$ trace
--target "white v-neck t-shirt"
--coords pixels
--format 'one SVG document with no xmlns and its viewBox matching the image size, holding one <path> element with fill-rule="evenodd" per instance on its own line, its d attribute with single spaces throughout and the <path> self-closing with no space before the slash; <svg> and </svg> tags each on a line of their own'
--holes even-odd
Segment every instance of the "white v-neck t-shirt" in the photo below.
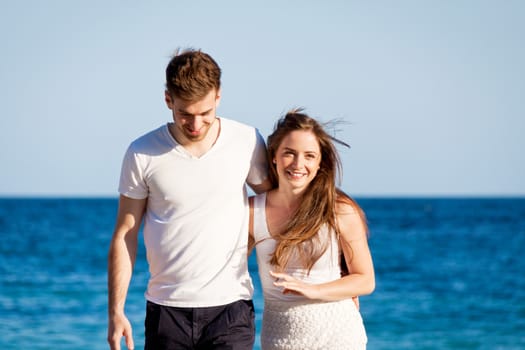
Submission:
<svg viewBox="0 0 525 350">
<path fill-rule="evenodd" d="M 220 133 L 213 147 L 199 158 L 193 157 L 173 138 L 168 129 L 168 125 L 164 125 L 132 142 L 125 155 L 122 167 L 119 190 L 122 195 L 136 199 L 147 199 L 147 208 L 144 218 L 143 232 L 149 266 L 150 278 L 145 296 L 147 300 L 161 305 L 181 307 L 202 307 L 223 305 L 242 299 L 248 300 L 252 298 L 253 288 L 247 265 L 248 222 L 249 218 L 246 183 L 261 184 L 267 177 L 266 151 L 262 137 L 256 129 L 230 119 L 220 118 Z"/>
</svg>

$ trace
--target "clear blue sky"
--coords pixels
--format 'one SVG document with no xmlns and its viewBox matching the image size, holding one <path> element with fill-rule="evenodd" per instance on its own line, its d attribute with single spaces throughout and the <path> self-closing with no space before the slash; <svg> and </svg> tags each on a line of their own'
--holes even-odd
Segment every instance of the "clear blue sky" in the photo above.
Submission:
<svg viewBox="0 0 525 350">
<path fill-rule="evenodd" d="M 303 106 L 307 112 L 323 121 L 340 117 L 351 123 L 336 135 L 353 145 L 351 150 L 342 150 L 344 170 L 343 189 L 353 195 L 525 195 L 525 44 L 525 1 L 500 1 L 296 1 L 92 1 L 2 1 L 0 5 L 0 107 L 0 195 L 116 196 L 120 165 L 125 149 L 131 140 L 171 119 L 163 100 L 165 66 L 175 48 L 190 46 L 209 52 L 223 68 L 223 93 L 219 114 L 257 126 L 266 137 L 277 118 L 290 107 Z"/>
</svg>

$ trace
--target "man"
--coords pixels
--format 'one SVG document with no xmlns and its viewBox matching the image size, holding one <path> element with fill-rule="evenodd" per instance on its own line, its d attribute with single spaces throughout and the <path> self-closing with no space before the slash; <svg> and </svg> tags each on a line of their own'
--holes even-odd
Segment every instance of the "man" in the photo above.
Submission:
<svg viewBox="0 0 525 350">
<path fill-rule="evenodd" d="M 144 218 L 144 236 L 150 272 L 150 278 L 145 296 L 147 300 L 145 328 L 145 349 L 252 349 L 255 335 L 253 304 L 251 300 L 253 289 L 247 266 L 248 216 L 246 183 L 257 193 L 268 190 L 266 151 L 262 137 L 255 128 L 215 115 L 221 96 L 220 83 L 221 69 L 209 55 L 198 50 L 189 49 L 175 54 L 166 68 L 165 102 L 172 113 L 173 121 L 144 135 L 131 143 L 124 157 L 119 187 L 120 197 L 116 225 L 110 248 L 108 268 L 109 311 L 108 341 L 111 349 L 120 349 L 120 341 L 124 335 L 128 349 L 134 349 L 131 325 L 124 313 L 124 306 L 137 250 L 139 226 Z"/>
</svg>

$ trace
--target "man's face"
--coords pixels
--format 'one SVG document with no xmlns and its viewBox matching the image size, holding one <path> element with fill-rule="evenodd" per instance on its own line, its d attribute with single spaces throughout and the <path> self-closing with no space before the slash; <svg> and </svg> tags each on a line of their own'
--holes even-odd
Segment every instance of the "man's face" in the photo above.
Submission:
<svg viewBox="0 0 525 350">
<path fill-rule="evenodd" d="M 200 100 L 192 102 L 172 97 L 167 91 L 165 94 L 165 100 L 168 107 L 172 112 L 175 128 L 175 137 L 179 143 L 184 145 L 189 142 L 198 142 L 205 139 L 212 125 L 216 119 L 216 110 L 219 104 L 220 98 L 220 92 L 213 89 L 205 97 Z"/>
</svg>

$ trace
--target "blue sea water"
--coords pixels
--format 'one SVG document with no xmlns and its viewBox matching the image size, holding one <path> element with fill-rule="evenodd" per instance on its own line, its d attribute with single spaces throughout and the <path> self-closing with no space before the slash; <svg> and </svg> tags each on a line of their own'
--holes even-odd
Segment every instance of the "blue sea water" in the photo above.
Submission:
<svg viewBox="0 0 525 350">
<path fill-rule="evenodd" d="M 369 241 L 375 263 L 377 286 L 373 295 L 361 297 L 361 310 L 369 338 L 368 349 L 525 349 L 525 198 L 357 198 L 367 215 L 371 233 Z M 106 280 L 107 252 L 117 208 L 117 199 L 23 199 L 2 198 L 0 205 L 0 349 L 106 349 L 107 299 Z M 126 311 L 133 325 L 136 349 L 143 347 L 144 290 L 148 276 L 143 246 L 141 245 L 127 301 Z M 252 255 L 249 262 L 256 289 L 255 300 L 258 330 L 260 326 L 262 306 L 260 286 L 256 274 L 256 262 Z"/>
</svg>

